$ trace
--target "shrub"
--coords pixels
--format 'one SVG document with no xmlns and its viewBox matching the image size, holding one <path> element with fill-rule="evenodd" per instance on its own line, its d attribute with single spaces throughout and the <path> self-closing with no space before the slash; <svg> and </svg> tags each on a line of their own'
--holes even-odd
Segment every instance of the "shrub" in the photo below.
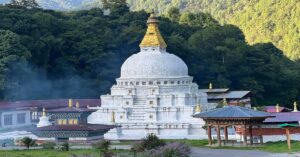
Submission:
<svg viewBox="0 0 300 157">
<path fill-rule="evenodd" d="M 42 146 L 43 149 L 47 149 L 51 150 L 55 148 L 56 144 L 53 142 L 45 142 L 47 143 L 43 143 Z"/>
<path fill-rule="evenodd" d="M 94 149 L 103 150 L 108 150 L 110 145 L 111 145 L 110 141 L 106 140 L 102 140 L 102 141 L 92 144 L 92 146 Z"/>
<path fill-rule="evenodd" d="M 35 140 L 31 139 L 33 138 L 27 137 L 23 137 L 25 138 L 21 139 L 22 144 L 28 149 L 30 148 L 28 147 L 34 146 L 36 144 Z"/>
<path fill-rule="evenodd" d="M 97 149 L 101 151 L 103 157 L 112 157 L 113 155 L 113 153 L 109 151 L 109 148 L 111 144 L 110 141 L 106 140 L 102 140 L 102 141 L 92 144 L 92 147 L 95 149 Z"/>
<path fill-rule="evenodd" d="M 64 151 L 69 151 L 69 149 L 70 147 L 68 142 L 66 142 L 61 145 L 61 150 Z"/>
<path fill-rule="evenodd" d="M 150 150 L 145 153 L 145 157 L 188 157 L 191 152 L 190 147 L 187 145 L 183 143 L 170 143 L 164 146 L 158 147 L 160 148 Z"/>
<path fill-rule="evenodd" d="M 155 148 L 161 146 L 165 145 L 165 142 L 157 137 L 155 134 L 149 134 L 148 136 L 141 141 L 141 145 L 144 150 L 150 150 Z"/>
</svg>

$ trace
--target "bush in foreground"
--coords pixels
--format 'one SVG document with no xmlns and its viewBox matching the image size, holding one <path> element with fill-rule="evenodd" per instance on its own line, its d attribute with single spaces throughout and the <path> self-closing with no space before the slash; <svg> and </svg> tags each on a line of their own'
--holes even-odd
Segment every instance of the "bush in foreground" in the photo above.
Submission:
<svg viewBox="0 0 300 157">
<path fill-rule="evenodd" d="M 158 147 L 166 145 L 165 144 L 165 142 L 157 137 L 155 134 L 149 134 L 148 136 L 141 141 L 141 145 L 144 150 L 150 150 Z"/>
<path fill-rule="evenodd" d="M 55 149 L 56 144 L 53 142 L 47 142 L 45 143 L 44 143 L 41 145 L 43 149 L 46 149 L 51 150 Z"/>
<path fill-rule="evenodd" d="M 191 152 L 190 147 L 187 145 L 183 143 L 170 143 L 164 146 L 158 147 L 160 148 L 150 150 L 145 153 L 145 157 L 189 157 L 189 155 Z"/>
</svg>

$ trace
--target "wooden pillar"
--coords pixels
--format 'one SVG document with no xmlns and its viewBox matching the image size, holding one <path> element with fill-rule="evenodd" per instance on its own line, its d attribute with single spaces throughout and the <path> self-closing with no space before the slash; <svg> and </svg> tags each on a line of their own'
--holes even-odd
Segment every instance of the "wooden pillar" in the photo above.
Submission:
<svg viewBox="0 0 300 157">
<path fill-rule="evenodd" d="M 252 126 L 249 126 L 249 130 L 250 138 L 250 145 L 253 145 L 253 133 Z"/>
<path fill-rule="evenodd" d="M 225 126 L 224 129 L 225 141 L 227 144 L 228 140 L 228 126 Z"/>
<path fill-rule="evenodd" d="M 287 142 L 288 148 L 290 152 L 291 150 L 291 146 L 290 135 L 289 128 L 284 129 L 286 130 Z"/>
<path fill-rule="evenodd" d="M 207 131 L 209 143 L 210 147 L 212 144 L 212 138 L 211 131 L 211 127 L 212 126 L 208 125 Z"/>
<path fill-rule="evenodd" d="M 263 131 L 260 125 L 258 126 L 259 130 L 259 134 L 260 144 L 263 145 L 263 134 L 262 136 L 263 132 Z"/>
<path fill-rule="evenodd" d="M 220 126 L 218 124 L 217 129 L 217 134 L 218 146 L 221 146 L 221 139 L 220 130 Z"/>
<path fill-rule="evenodd" d="M 247 145 L 247 137 L 246 130 L 247 132 L 247 127 L 248 126 L 244 125 L 244 129 L 243 134 L 244 145 Z"/>
</svg>

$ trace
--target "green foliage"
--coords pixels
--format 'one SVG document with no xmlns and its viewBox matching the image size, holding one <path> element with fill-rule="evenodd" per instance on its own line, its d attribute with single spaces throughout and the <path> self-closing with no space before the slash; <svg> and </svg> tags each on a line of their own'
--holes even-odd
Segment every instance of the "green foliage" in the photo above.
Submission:
<svg viewBox="0 0 300 157">
<path fill-rule="evenodd" d="M 126 4 L 122 3 L 108 3 L 105 8 L 112 9 L 110 14 L 105 16 L 102 9 L 97 9 L 69 12 L 63 12 L 35 9 L 13 8 L 5 6 L 0 6 L 0 27 L 3 31 L 0 36 L 0 52 L 4 57 L 0 58 L 0 95 L 2 99 L 16 100 L 21 99 L 42 99 L 71 97 L 76 98 L 97 98 L 101 94 L 107 93 L 120 74 L 120 68 L 123 62 L 131 55 L 139 51 L 139 44 L 146 30 L 147 13 L 143 11 L 137 12 L 128 12 Z M 294 62 L 283 56 L 281 51 L 270 43 L 262 44 L 248 45 L 242 31 L 234 25 L 221 25 L 209 15 L 204 13 L 193 14 L 189 13 L 178 14 L 174 9 L 168 15 L 171 19 L 160 17 L 160 29 L 168 45 L 168 51 L 182 58 L 187 64 L 189 68 L 189 74 L 194 77 L 194 81 L 202 88 L 206 88 L 211 81 L 215 88 L 230 88 L 234 90 L 252 90 L 253 102 L 256 105 L 270 105 L 278 103 L 288 106 L 298 98 L 300 88 L 300 69 L 299 62 Z M 122 9 L 118 10 L 121 4 Z"/>
<path fill-rule="evenodd" d="M 41 145 L 43 149 L 46 149 L 51 150 L 55 149 L 56 144 L 53 142 L 47 142 L 45 143 L 44 143 Z"/>
<path fill-rule="evenodd" d="M 107 151 L 109 148 L 111 144 L 110 141 L 106 140 L 102 140 L 102 141 L 95 143 L 92 144 L 92 146 L 94 149 L 103 150 Z"/>
<path fill-rule="evenodd" d="M 277 47 L 284 51 L 282 52 L 291 59 L 296 60 L 300 59 L 300 47 L 299 43 L 300 33 L 300 4 L 298 0 L 287 0 L 283 1 L 265 0 L 251 0 L 253 1 L 245 0 L 174 0 L 170 1 L 164 0 L 127 0 L 133 10 L 140 10 L 144 9 L 148 11 L 157 7 L 157 11 L 163 14 L 168 14 L 171 7 L 172 8 L 178 8 L 183 12 L 195 13 L 204 12 L 210 13 L 216 19 L 223 23 L 237 25 L 245 34 L 246 40 L 251 44 L 271 42 Z M 184 17 L 188 16 L 188 13 L 184 13 Z M 173 18 L 169 16 L 168 17 Z"/>
<path fill-rule="evenodd" d="M 165 145 L 165 142 L 157 137 L 155 134 L 151 134 L 147 135 L 143 140 L 142 138 L 141 145 L 144 150 L 149 150 L 154 149 L 161 146 Z"/>
<path fill-rule="evenodd" d="M 64 151 L 69 151 L 70 147 L 70 146 L 68 142 L 63 142 L 65 143 L 61 144 L 61 150 Z"/>
<path fill-rule="evenodd" d="M 25 137 L 21 139 L 22 144 L 28 149 L 36 144 L 35 140 L 31 139 L 33 138 L 27 137 Z"/>
</svg>

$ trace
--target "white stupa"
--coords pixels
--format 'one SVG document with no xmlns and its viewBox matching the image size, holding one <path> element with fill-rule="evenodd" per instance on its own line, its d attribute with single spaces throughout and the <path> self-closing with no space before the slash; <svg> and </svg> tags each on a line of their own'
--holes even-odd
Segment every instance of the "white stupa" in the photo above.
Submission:
<svg viewBox="0 0 300 157">
<path fill-rule="evenodd" d="M 184 61 L 175 55 L 167 52 L 166 49 L 167 45 L 161 35 L 158 28 L 158 21 L 153 13 L 147 21 L 148 27 L 145 37 L 140 45 L 141 51 L 129 57 L 124 63 L 121 68 L 121 77 L 115 80 L 117 83 L 111 89 L 111 94 L 101 96 L 101 107 L 95 107 L 96 111 L 88 118 L 89 123 L 100 124 L 115 124 L 121 127 L 110 131 L 103 137 L 113 140 L 131 140 L 140 139 L 151 133 L 155 134 L 161 138 L 166 139 L 199 139 L 206 138 L 206 133 L 203 128 L 204 122 L 199 119 L 191 117 L 196 112 L 196 106 L 201 104 L 201 111 L 216 107 L 215 105 L 207 103 L 207 97 L 206 93 L 199 91 L 197 83 L 193 83 L 193 77 L 188 75 L 188 68 Z M 197 110 L 200 109 L 199 105 Z"/>
<path fill-rule="evenodd" d="M 37 125 L 38 128 L 41 127 L 49 126 L 53 124 L 49 121 L 49 117 L 46 116 L 46 112 L 44 107 L 43 110 L 42 116 L 41 116 L 39 121 Z"/>
</svg>

